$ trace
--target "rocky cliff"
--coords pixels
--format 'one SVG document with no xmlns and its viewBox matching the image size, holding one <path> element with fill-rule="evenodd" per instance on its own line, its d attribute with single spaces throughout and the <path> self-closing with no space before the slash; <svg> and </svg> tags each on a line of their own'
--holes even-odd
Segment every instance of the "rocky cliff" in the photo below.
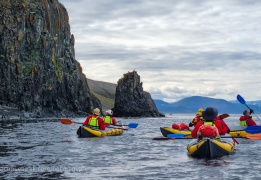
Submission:
<svg viewBox="0 0 261 180">
<path fill-rule="evenodd" d="M 90 91 L 85 76 L 82 72 L 80 64 L 75 60 L 74 43 L 74 36 L 70 33 L 69 18 L 65 7 L 56 0 L 1 0 L 0 3 L 0 105 L 16 106 L 21 110 L 34 112 L 37 111 L 40 117 L 42 112 L 49 112 L 58 115 L 62 115 L 70 113 L 90 113 L 95 106 L 101 108 L 100 102 Z"/>
<path fill-rule="evenodd" d="M 115 100 L 114 111 L 114 116 L 119 117 L 155 117 L 164 116 L 164 114 L 158 112 L 157 108 L 151 96 L 148 92 L 143 92 L 142 82 L 140 82 L 140 77 L 135 70 L 134 72 L 129 72 L 125 74 L 124 74 L 122 78 L 118 80 L 118 84 L 116 88 Z"/>
</svg>

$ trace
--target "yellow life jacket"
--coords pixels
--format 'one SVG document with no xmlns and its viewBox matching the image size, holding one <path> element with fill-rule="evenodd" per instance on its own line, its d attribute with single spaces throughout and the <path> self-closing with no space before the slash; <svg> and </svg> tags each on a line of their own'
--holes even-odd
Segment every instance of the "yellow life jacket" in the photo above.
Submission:
<svg viewBox="0 0 261 180">
<path fill-rule="evenodd" d="M 106 123 L 113 124 L 112 119 L 113 118 L 109 116 L 105 116 L 103 119 L 104 122 Z"/>
<path fill-rule="evenodd" d="M 207 121 L 203 122 L 203 125 L 208 125 L 215 126 L 215 123 L 213 122 L 205 122 Z"/>
<path fill-rule="evenodd" d="M 96 118 L 93 116 L 92 116 L 89 121 L 88 125 L 91 126 L 93 126 L 93 128 L 98 129 L 99 129 L 98 119 L 99 117 L 98 115 Z"/>
<path fill-rule="evenodd" d="M 249 126 L 246 124 L 247 120 L 243 120 L 245 121 L 240 121 L 240 125 L 245 126 Z"/>
</svg>

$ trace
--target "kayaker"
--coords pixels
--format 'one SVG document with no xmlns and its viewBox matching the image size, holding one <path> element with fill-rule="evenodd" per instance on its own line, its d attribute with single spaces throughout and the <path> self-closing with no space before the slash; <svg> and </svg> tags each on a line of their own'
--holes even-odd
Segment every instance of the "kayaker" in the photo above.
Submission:
<svg viewBox="0 0 261 180">
<path fill-rule="evenodd" d="M 228 133 L 229 135 L 230 129 L 226 123 L 224 121 L 221 115 L 219 117 L 218 115 L 215 119 L 215 121 L 220 121 L 223 128 L 223 131 Z"/>
<path fill-rule="evenodd" d="M 99 109 L 97 108 L 96 107 L 93 111 L 93 115 L 89 115 L 83 124 L 83 126 L 91 126 L 95 129 L 98 129 L 105 130 L 105 125 L 102 119 L 102 118 L 99 117 L 100 113 L 101 114 Z"/>
<path fill-rule="evenodd" d="M 254 112 L 251 108 L 250 111 L 250 113 L 248 110 L 244 110 L 243 113 L 244 116 L 241 116 L 239 120 L 240 120 L 240 125 L 245 126 L 256 126 L 258 125 L 254 122 L 256 121 L 253 121 L 252 116 L 249 116 Z"/>
<path fill-rule="evenodd" d="M 201 107 L 196 114 L 196 117 L 189 123 L 189 127 L 196 126 L 196 124 L 202 120 L 203 119 L 202 114 L 203 110 L 204 111 Z"/>
<path fill-rule="evenodd" d="M 106 115 L 103 119 L 103 120 L 106 125 L 111 125 L 109 124 L 113 125 L 117 125 L 116 119 L 112 117 L 113 113 L 113 111 L 111 110 L 107 110 L 106 113 Z"/>
<path fill-rule="evenodd" d="M 202 112 L 203 120 L 197 123 L 197 124 L 193 130 L 192 130 L 191 134 L 193 138 L 197 138 L 197 133 L 201 126 L 206 125 L 210 125 L 216 127 L 219 134 L 220 135 L 225 135 L 227 133 L 227 129 L 226 129 L 223 124 L 223 127 L 220 121 L 217 121 L 213 120 L 217 117 L 218 113 L 218 110 L 216 108 L 212 107 L 208 107 L 205 111 Z"/>
</svg>

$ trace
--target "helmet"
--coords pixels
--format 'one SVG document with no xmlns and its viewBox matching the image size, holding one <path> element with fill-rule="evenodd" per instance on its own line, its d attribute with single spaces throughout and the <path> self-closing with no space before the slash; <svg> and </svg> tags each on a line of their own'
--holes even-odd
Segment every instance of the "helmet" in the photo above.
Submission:
<svg viewBox="0 0 261 180">
<path fill-rule="evenodd" d="M 111 116 L 113 115 L 113 111 L 111 110 L 107 110 L 106 113 Z"/>
<path fill-rule="evenodd" d="M 100 109 L 99 108 L 95 108 L 93 111 L 94 114 L 99 115 L 100 115 Z"/>
<path fill-rule="evenodd" d="M 197 116 L 201 117 L 202 116 L 202 112 L 197 112 L 196 115 Z"/>
<path fill-rule="evenodd" d="M 203 112 L 204 111 L 201 107 L 198 111 L 199 112 Z"/>
</svg>

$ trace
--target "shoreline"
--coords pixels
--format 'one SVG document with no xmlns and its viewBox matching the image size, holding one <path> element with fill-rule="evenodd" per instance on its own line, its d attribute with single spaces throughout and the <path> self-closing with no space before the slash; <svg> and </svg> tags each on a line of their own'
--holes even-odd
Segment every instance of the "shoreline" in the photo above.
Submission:
<svg viewBox="0 0 261 180">
<path fill-rule="evenodd" d="M 52 121 L 50 120 L 54 119 L 54 121 L 59 120 L 62 118 L 69 118 L 82 117 L 86 117 L 87 113 L 77 114 L 70 111 L 65 111 L 67 110 L 60 111 L 55 114 L 54 113 L 46 112 L 42 110 L 36 110 L 32 112 L 25 111 L 13 106 L 0 105 L 0 122 L 14 121 L 18 121 L 20 120 L 24 122 L 29 121 L 42 121 L 47 120 Z"/>
</svg>

